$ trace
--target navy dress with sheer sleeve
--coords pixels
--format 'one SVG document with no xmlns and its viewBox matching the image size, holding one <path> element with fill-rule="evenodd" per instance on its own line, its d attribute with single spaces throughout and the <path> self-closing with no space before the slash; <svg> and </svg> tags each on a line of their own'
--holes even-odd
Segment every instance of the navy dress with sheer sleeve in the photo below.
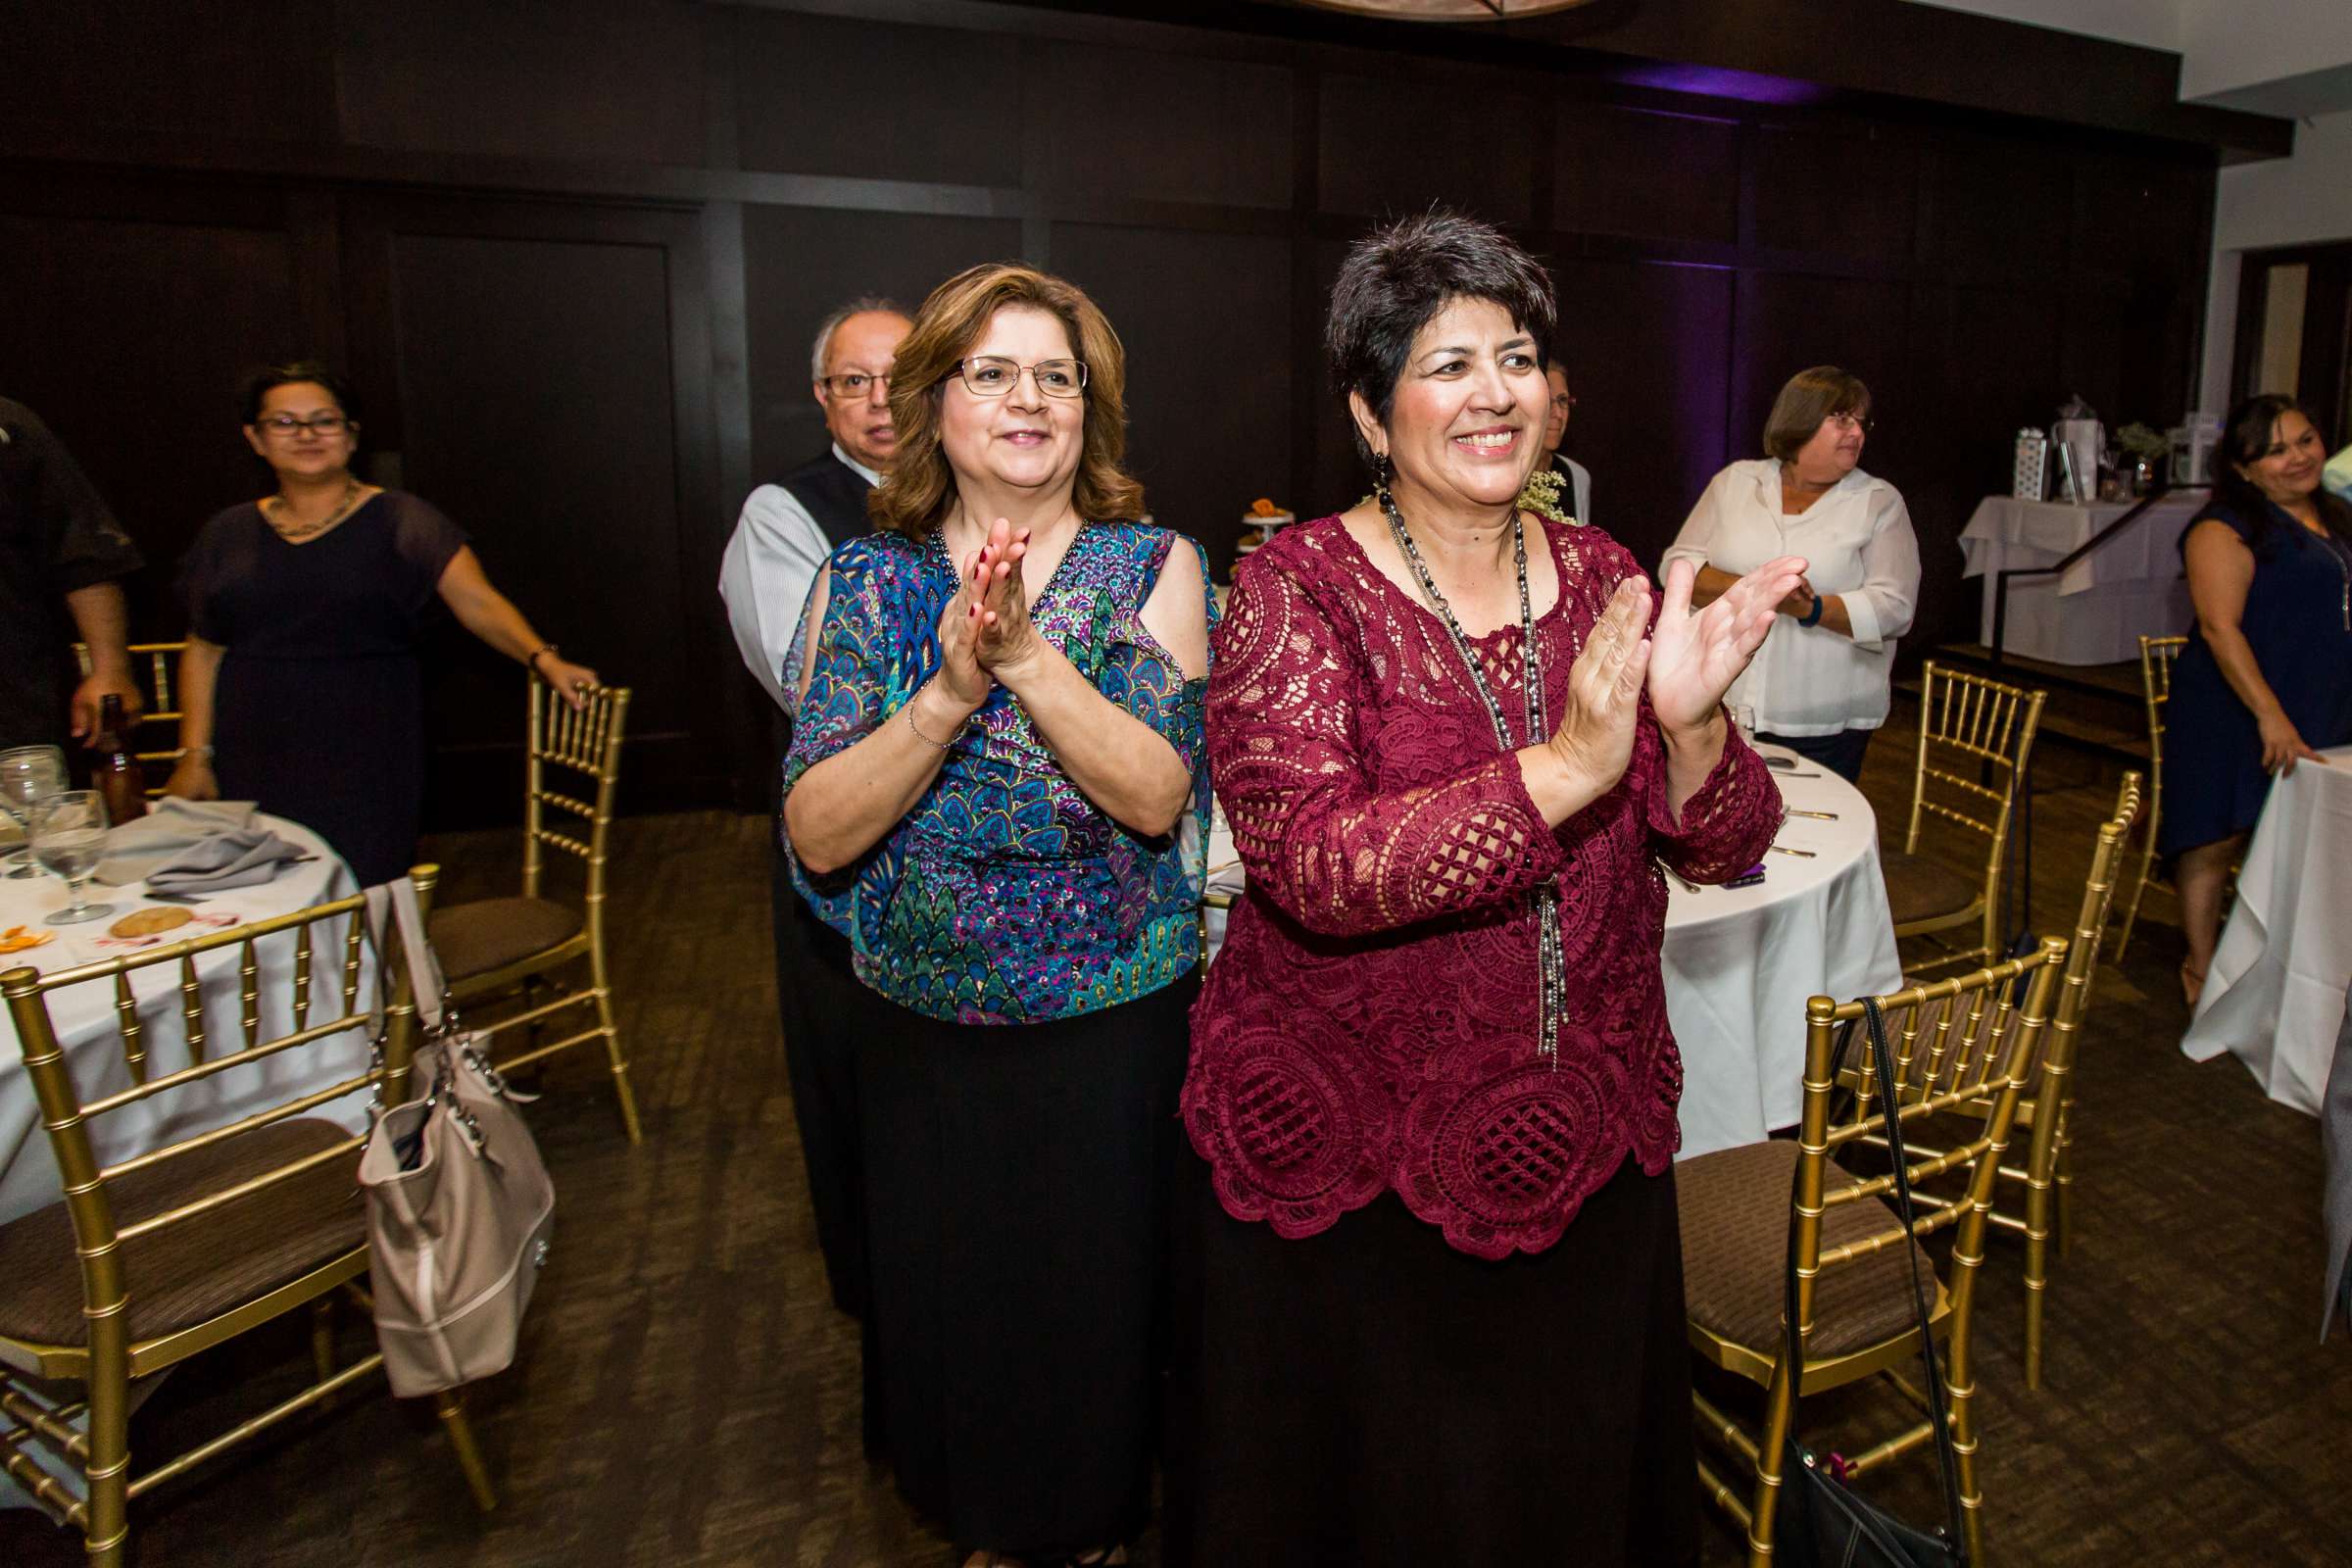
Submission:
<svg viewBox="0 0 2352 1568">
<path fill-rule="evenodd" d="M 223 798 L 256 800 L 265 810 L 311 826 L 336 849 L 365 886 L 403 873 L 413 862 L 421 824 L 423 747 L 418 627 L 435 601 L 439 576 L 467 540 L 454 522 L 427 503 L 402 492 L 385 490 L 328 532 L 300 544 L 287 543 L 248 502 L 208 520 L 182 564 L 180 590 L 193 634 L 225 647 L 215 693 L 215 768 Z"/>
<path fill-rule="evenodd" d="M 2261 672 L 2307 745 L 2320 750 L 2352 743 L 2352 547 L 2310 531 L 2274 505 L 2266 527 L 2218 500 L 2197 519 L 2223 521 L 2247 542 L 2257 561 L 2240 623 Z M 2167 857 L 2250 830 L 2259 817 L 2272 782 L 2261 762 L 2261 740 L 2255 717 L 2230 688 L 2201 631 L 2194 628 L 2175 666 L 2168 713 L 2159 851 Z"/>
</svg>

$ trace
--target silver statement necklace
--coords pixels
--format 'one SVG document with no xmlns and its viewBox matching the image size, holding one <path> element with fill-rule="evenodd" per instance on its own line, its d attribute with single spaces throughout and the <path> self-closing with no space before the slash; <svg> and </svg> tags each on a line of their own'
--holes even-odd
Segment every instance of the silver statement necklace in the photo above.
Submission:
<svg viewBox="0 0 2352 1568">
<path fill-rule="evenodd" d="M 1489 684 L 1471 644 L 1437 585 L 1385 483 L 1379 498 L 1391 535 L 1443 624 L 1488 712 L 1500 750 L 1507 754 L 1519 744 L 1512 738 L 1500 701 Z M 1565 1010 L 1564 956 L 1558 922 L 1558 894 L 1555 882 L 1545 881 L 1534 890 L 1530 899 L 1537 922 L 1540 1004 L 1537 1052 L 1540 1058 L 1556 1069 L 1558 1036 Z M 1523 517 L 1514 509 L 1512 526 L 1522 634 L 1523 685 L 1527 745 L 1535 745 L 1548 732 L 1542 673 L 1528 577 L 1526 544 Z"/>
<path fill-rule="evenodd" d="M 361 498 L 362 486 L 356 477 L 347 477 L 347 483 L 334 508 L 316 524 L 304 524 L 295 516 L 291 503 L 282 492 L 266 499 L 261 508 L 265 521 L 283 539 L 290 543 L 304 542 L 329 529 L 355 510 Z"/>
</svg>

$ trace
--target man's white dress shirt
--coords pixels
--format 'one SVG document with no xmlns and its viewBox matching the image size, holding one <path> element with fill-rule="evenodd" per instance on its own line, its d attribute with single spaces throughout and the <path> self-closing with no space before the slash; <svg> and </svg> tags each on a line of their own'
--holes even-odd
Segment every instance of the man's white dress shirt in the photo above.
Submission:
<svg viewBox="0 0 2352 1568">
<path fill-rule="evenodd" d="M 1752 708 L 1759 729 L 1795 737 L 1822 736 L 1882 726 L 1888 711 L 1890 674 L 1898 637 L 1912 626 L 1921 573 L 1917 544 L 1902 498 L 1893 486 L 1856 467 L 1797 516 L 1782 514 L 1782 464 L 1764 459 L 1734 463 L 1712 479 L 1660 566 L 1684 558 L 1740 576 L 1780 556 L 1805 557 L 1807 577 L 1816 595 L 1839 597 L 1852 626 L 1852 637 L 1779 616 L 1753 662 L 1727 693 L 1726 703 Z"/>
<path fill-rule="evenodd" d="M 796 707 L 798 678 L 784 679 L 783 670 L 815 579 L 833 549 L 823 530 L 798 499 L 778 484 L 762 484 L 749 495 L 723 556 L 718 587 L 741 657 L 773 701 L 789 714 Z M 880 483 L 879 473 L 853 460 L 837 441 L 832 448 L 833 456 L 871 485 Z"/>
<path fill-rule="evenodd" d="M 1563 454 L 1555 453 L 1551 461 L 1555 466 L 1564 469 L 1571 482 L 1572 515 L 1579 524 L 1591 525 L 1592 521 L 1590 512 L 1591 477 L 1589 471 L 1585 466 Z"/>
</svg>

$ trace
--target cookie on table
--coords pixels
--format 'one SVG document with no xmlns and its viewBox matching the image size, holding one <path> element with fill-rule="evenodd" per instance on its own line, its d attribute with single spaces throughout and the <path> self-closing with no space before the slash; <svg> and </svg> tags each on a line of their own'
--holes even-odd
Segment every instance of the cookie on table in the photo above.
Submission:
<svg viewBox="0 0 2352 1568">
<path fill-rule="evenodd" d="M 157 936 L 191 922 L 193 918 L 191 911 L 183 907 L 151 907 L 136 910 L 115 921 L 109 928 L 111 934 L 122 939 Z"/>
</svg>

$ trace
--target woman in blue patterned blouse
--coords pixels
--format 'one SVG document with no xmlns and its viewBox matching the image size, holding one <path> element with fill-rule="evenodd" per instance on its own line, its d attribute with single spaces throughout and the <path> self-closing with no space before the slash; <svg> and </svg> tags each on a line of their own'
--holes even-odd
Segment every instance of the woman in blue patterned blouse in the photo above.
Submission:
<svg viewBox="0 0 2352 1568">
<path fill-rule="evenodd" d="M 894 1467 L 903 1492 L 980 1563 L 1112 1562 L 1148 1509 L 1164 1197 L 1197 967 L 1207 802 L 1202 727 L 1210 603 L 1202 556 L 1188 539 L 1140 522 L 1142 488 L 1122 470 L 1124 353 L 1101 311 L 1074 285 L 1012 264 L 968 270 L 935 290 L 897 352 L 890 394 L 899 457 L 869 505 L 881 530 L 835 553 L 808 604 L 800 718 L 785 773 L 784 826 L 810 903 L 851 940 L 858 978 L 894 1004 L 859 1057 L 873 1307 L 865 1342 L 868 1443 Z"/>
</svg>

